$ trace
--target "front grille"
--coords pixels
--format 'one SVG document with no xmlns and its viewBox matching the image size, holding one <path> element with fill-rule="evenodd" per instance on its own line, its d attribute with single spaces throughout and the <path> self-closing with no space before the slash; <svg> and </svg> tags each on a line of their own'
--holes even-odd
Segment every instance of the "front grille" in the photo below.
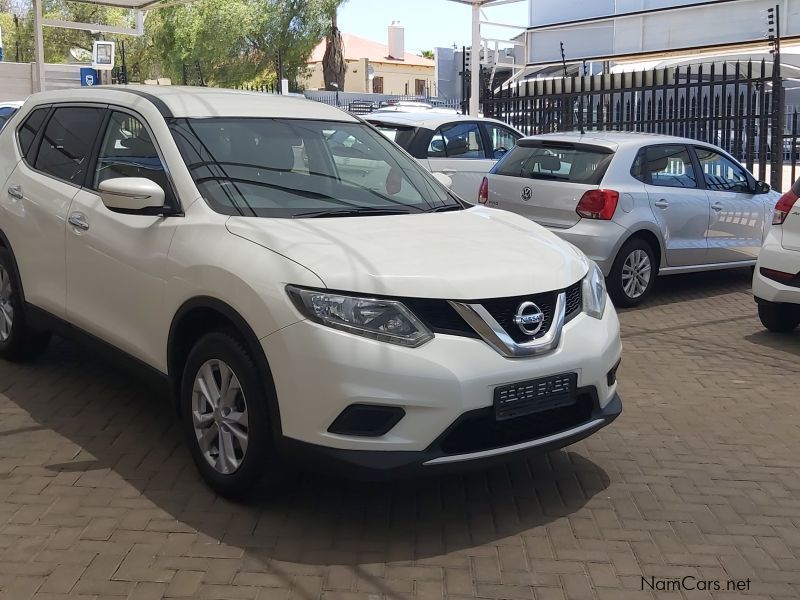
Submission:
<svg viewBox="0 0 800 600">
<path fill-rule="evenodd" d="M 446 300 L 410 298 L 403 299 L 403 303 L 433 332 L 437 333 L 475 338 L 480 337 Z"/>
<path fill-rule="evenodd" d="M 568 322 L 582 312 L 583 305 L 582 294 L 582 281 L 579 281 L 566 289 L 566 299 L 565 322 Z"/>
<path fill-rule="evenodd" d="M 547 292 L 532 295 L 480 300 L 475 302 L 484 307 L 513 340 L 518 343 L 523 343 L 538 339 L 546 335 L 552 324 L 558 292 Z M 519 307 L 523 302 L 533 302 L 540 308 L 544 315 L 544 321 L 542 327 L 536 335 L 532 336 L 526 334 L 515 324 L 514 319 Z"/>
<path fill-rule="evenodd" d="M 595 395 L 586 387 L 579 393 L 575 404 L 502 421 L 496 419 L 493 407 L 473 411 L 464 415 L 434 444 L 446 455 L 465 454 L 500 448 L 530 441 L 568 430 L 590 421 L 595 405 Z"/>
<path fill-rule="evenodd" d="M 582 312 L 582 282 L 579 281 L 565 290 L 523 296 L 467 301 L 471 304 L 482 304 L 517 343 L 529 342 L 545 335 L 549 330 L 553 320 L 557 295 L 562 291 L 566 292 L 565 322 L 567 322 Z M 456 311 L 448 301 L 436 299 L 405 298 L 401 301 L 432 331 L 436 333 L 476 338 L 480 337 L 472 328 Z M 534 336 L 525 335 L 513 321 L 520 303 L 531 301 L 538 305 L 545 315 L 545 319 L 542 329 Z"/>
</svg>

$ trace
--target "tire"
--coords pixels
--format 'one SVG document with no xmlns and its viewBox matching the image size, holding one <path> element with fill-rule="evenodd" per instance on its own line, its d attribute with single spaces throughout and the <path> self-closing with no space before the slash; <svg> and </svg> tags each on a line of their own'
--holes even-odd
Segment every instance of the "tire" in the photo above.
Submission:
<svg viewBox="0 0 800 600">
<path fill-rule="evenodd" d="M 772 332 L 779 333 L 788 333 L 797 328 L 800 323 L 800 306 L 796 305 L 775 303 L 763 301 L 758 303 L 758 309 L 759 317 L 764 327 Z"/>
<path fill-rule="evenodd" d="M 6 248 L 0 248 L 0 358 L 17 362 L 23 362 L 32 360 L 41 355 L 47 348 L 51 337 L 49 332 L 45 332 L 32 328 L 28 323 L 20 283 L 11 254 Z"/>
<path fill-rule="evenodd" d="M 656 276 L 655 254 L 650 244 L 643 240 L 635 238 L 626 242 L 617 255 L 607 280 L 608 292 L 616 307 L 634 307 L 640 305 L 648 296 L 652 289 Z M 630 276 L 633 269 L 633 277 Z"/>
<path fill-rule="evenodd" d="M 193 347 L 186 361 L 182 377 L 180 395 L 181 421 L 194 462 L 207 484 L 219 495 L 234 499 L 241 499 L 258 483 L 277 461 L 277 454 L 274 449 L 268 415 L 266 391 L 253 358 L 236 336 L 232 332 L 220 331 L 206 334 Z M 227 374 L 224 369 L 230 370 L 231 393 L 215 410 L 206 398 L 219 399 L 220 393 L 207 383 L 211 378 L 219 391 L 224 391 L 222 381 Z M 208 393 L 203 394 L 203 384 Z M 201 445 L 201 438 L 208 441 Z"/>
</svg>

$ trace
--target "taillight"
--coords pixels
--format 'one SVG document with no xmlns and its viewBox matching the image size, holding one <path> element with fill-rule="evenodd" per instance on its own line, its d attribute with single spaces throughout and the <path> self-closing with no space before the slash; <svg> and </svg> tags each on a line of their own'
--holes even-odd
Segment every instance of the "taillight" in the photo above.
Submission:
<svg viewBox="0 0 800 600">
<path fill-rule="evenodd" d="M 480 185 L 479 191 L 478 198 L 479 203 L 484 205 L 488 202 L 489 194 L 489 182 L 487 177 L 484 177 Z"/>
<path fill-rule="evenodd" d="M 590 190 L 585 193 L 580 200 L 576 208 L 576 212 L 582 217 L 590 219 L 609 220 L 613 217 L 619 200 L 619 192 L 612 190 L 597 189 L 599 190 Z"/>
<path fill-rule="evenodd" d="M 798 195 L 791 189 L 781 196 L 775 207 L 773 215 L 773 225 L 782 225 L 791 210 L 798 199 Z"/>
</svg>

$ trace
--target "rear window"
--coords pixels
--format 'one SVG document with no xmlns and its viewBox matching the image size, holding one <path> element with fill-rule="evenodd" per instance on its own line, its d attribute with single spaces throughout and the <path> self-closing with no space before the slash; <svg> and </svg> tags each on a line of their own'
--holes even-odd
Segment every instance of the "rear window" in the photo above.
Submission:
<svg viewBox="0 0 800 600">
<path fill-rule="evenodd" d="M 393 126 L 384 124 L 380 124 L 375 127 L 386 137 L 399 145 L 405 149 L 408 150 L 415 135 L 416 129 L 412 127 Z"/>
<path fill-rule="evenodd" d="M 602 147 L 587 145 L 523 140 L 494 166 L 493 174 L 532 179 L 553 180 L 585 184 L 599 184 L 613 157 L 613 151 Z"/>
<path fill-rule="evenodd" d="M 47 115 L 50 109 L 49 107 L 36 109 L 32 111 L 18 131 L 18 137 L 21 151 L 25 157 L 26 161 L 31 162 L 31 151 L 33 142 Z"/>
</svg>

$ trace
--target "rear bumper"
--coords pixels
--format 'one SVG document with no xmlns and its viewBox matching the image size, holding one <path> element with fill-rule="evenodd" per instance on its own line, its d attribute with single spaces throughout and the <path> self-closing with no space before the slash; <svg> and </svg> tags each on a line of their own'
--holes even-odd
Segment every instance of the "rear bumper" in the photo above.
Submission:
<svg viewBox="0 0 800 600">
<path fill-rule="evenodd" d="M 588 404 L 584 419 L 547 434 L 505 445 L 492 445 L 471 451 L 458 451 L 458 441 L 452 441 L 460 430 L 469 431 L 463 424 L 470 422 L 478 423 L 493 418 L 489 409 L 478 409 L 462 415 L 435 441 L 424 451 L 389 451 L 340 449 L 317 445 L 285 437 L 279 442 L 279 449 L 286 461 L 306 469 L 335 474 L 361 480 L 385 480 L 472 469 L 490 464 L 507 461 L 527 455 L 543 453 L 573 444 L 591 435 L 615 420 L 622 412 L 621 400 L 617 393 L 601 408 L 594 388 L 582 388 L 579 393 Z M 519 419 L 512 419 L 499 427 L 519 427 Z M 549 417 L 544 413 L 526 418 L 532 423 L 535 418 L 545 419 Z"/>
<path fill-rule="evenodd" d="M 627 235 L 627 230 L 613 221 L 602 221 L 587 219 L 581 219 L 572 227 L 566 229 L 550 228 L 550 231 L 579 248 L 589 258 L 598 264 L 605 276 L 609 275 L 619 248 Z"/>
<path fill-rule="evenodd" d="M 773 227 L 768 234 L 760 253 L 753 277 L 753 293 L 757 300 L 778 303 L 800 304 L 800 288 L 784 284 L 766 277 L 759 272 L 762 267 L 788 273 L 800 273 L 800 252 L 784 249 L 781 244 L 781 227 Z"/>
</svg>

